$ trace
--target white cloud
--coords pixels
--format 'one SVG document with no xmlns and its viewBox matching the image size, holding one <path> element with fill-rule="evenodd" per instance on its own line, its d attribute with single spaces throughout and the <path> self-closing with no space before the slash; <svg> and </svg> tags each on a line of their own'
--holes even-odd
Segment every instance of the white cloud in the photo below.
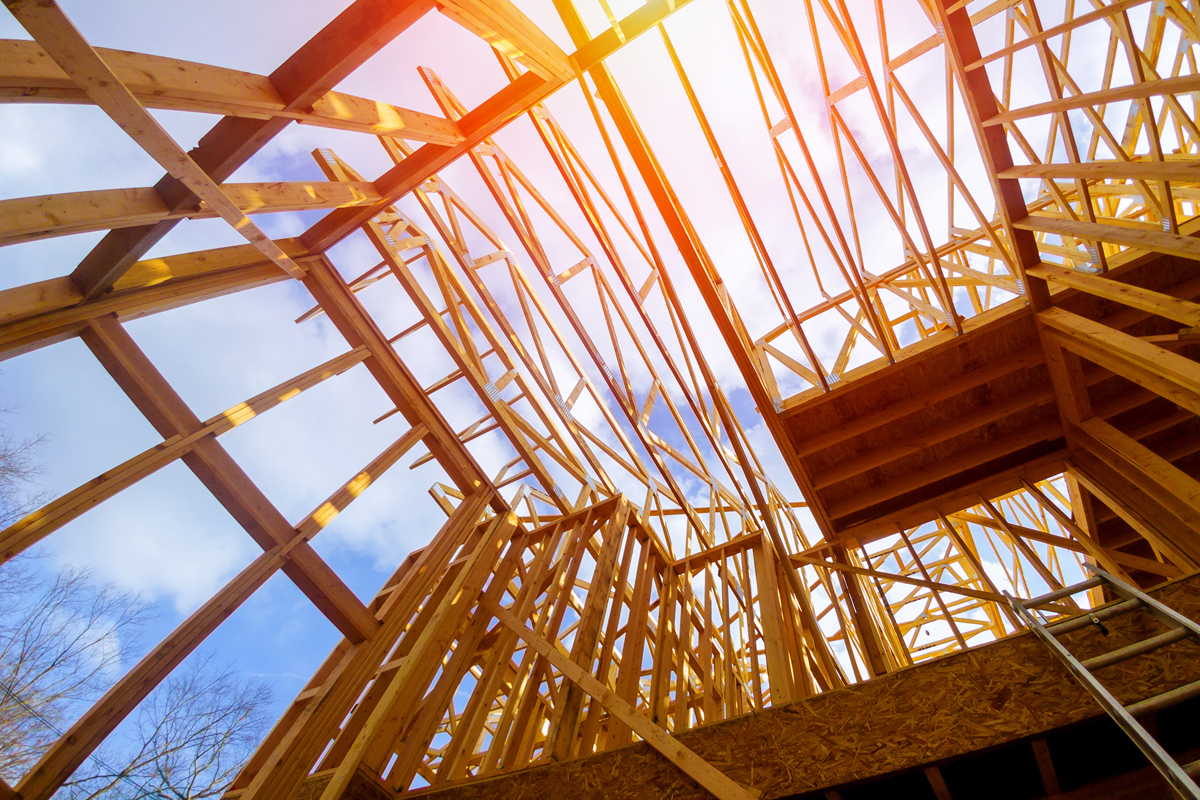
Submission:
<svg viewBox="0 0 1200 800">
<path fill-rule="evenodd" d="M 256 555 L 257 547 L 182 464 L 176 463 L 129 489 L 55 533 L 47 544 L 57 562 L 88 567 L 96 578 L 142 594 L 152 600 L 165 599 L 182 615 L 191 611 L 219 589 L 232 574 Z"/>
</svg>

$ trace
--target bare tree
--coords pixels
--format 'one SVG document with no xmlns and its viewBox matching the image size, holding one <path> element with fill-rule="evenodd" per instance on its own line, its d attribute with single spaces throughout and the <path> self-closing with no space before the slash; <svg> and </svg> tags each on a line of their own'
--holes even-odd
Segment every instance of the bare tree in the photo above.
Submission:
<svg viewBox="0 0 1200 800">
<path fill-rule="evenodd" d="M 34 557 L 22 556 L 0 568 L 0 778 L 14 784 L 61 734 L 86 705 L 102 695 L 121 673 L 122 656 L 134 649 L 139 629 L 151 617 L 148 605 L 137 596 L 93 581 L 87 572 L 69 569 L 49 576 Z M 200 800 L 221 795 L 265 732 L 271 692 L 259 679 L 244 679 L 209 656 L 195 656 L 146 698 L 134 715 L 75 774 L 62 793 L 70 800 L 139 800 L 148 796 L 170 800 Z"/>
<path fill-rule="evenodd" d="M 26 515 L 44 501 L 44 493 L 31 492 L 30 488 L 37 476 L 41 474 L 41 467 L 37 457 L 40 450 L 45 441 L 45 436 L 41 434 L 35 437 L 19 438 L 8 425 L 0 425 L 0 529 Z M 0 408 L 0 415 L 11 413 L 11 408 Z"/>
<path fill-rule="evenodd" d="M 149 796 L 168 800 L 201 800 L 221 795 L 253 751 L 268 723 L 264 710 L 271 700 L 270 691 L 260 681 L 241 679 L 227 668 L 216 665 L 211 658 L 198 658 L 166 682 L 141 706 L 134 730 L 128 732 L 129 743 L 121 753 L 106 753 L 81 769 L 67 786 L 69 800 L 140 800 Z"/>
<path fill-rule="evenodd" d="M 70 569 L 48 576 L 33 557 L 23 556 L 8 562 L 0 572 L 0 778 L 16 779 L 56 737 L 55 731 L 63 727 L 76 704 L 98 697 L 111 683 L 121 661 L 122 644 L 127 645 L 148 617 L 148 607 L 138 597 L 109 585 L 96 586 L 85 571 Z"/>
<path fill-rule="evenodd" d="M 35 556 L 21 555 L 0 566 L 0 778 L 14 785 L 89 703 L 102 696 L 120 674 L 123 658 L 133 651 L 139 630 L 151 617 L 149 605 L 137 595 L 94 581 L 87 571 L 69 568 L 52 574 Z M 135 717 L 129 720 L 76 773 L 62 791 L 70 800 L 138 800 L 150 796 L 167 800 L 202 800 L 222 794 L 266 730 L 265 708 L 271 703 L 270 691 L 260 680 L 239 678 L 230 668 L 217 666 L 210 657 L 194 657 L 144 700 Z M 40 470 L 37 455 L 44 437 L 19 439 L 0 418 L 0 529 L 22 517 L 45 500 L 28 489 Z"/>
</svg>

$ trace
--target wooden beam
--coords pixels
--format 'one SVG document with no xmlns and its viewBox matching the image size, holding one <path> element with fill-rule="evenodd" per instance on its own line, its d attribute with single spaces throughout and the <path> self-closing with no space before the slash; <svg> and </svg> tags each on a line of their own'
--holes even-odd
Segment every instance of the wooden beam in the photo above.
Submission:
<svg viewBox="0 0 1200 800">
<path fill-rule="evenodd" d="M 839 425 L 827 432 L 803 439 L 797 443 L 798 454 L 802 456 L 811 454 L 886 425 L 895 423 L 907 416 L 923 410 L 937 403 L 1020 370 L 1035 367 L 1045 362 L 1041 347 L 1030 347 L 1003 359 L 968 372 L 961 376 L 935 385 L 921 392 L 889 405 L 875 413 L 862 416 Z"/>
<path fill-rule="evenodd" d="M 780 555 L 769 538 L 760 537 L 752 550 L 755 569 L 755 577 L 761 626 L 761 638 L 767 665 L 771 705 L 782 705 L 806 693 L 792 672 L 792 665 L 785 628 L 786 622 L 785 605 L 788 601 L 779 584 L 776 565 Z"/>
<path fill-rule="evenodd" d="M 302 277 L 303 271 L 265 233 L 255 225 L 221 189 L 217 182 L 180 147 L 169 134 L 120 81 L 53 0 L 5 0 L 6 6 L 46 51 L 101 109 L 173 177 L 184 185 L 272 261 L 294 277 Z"/>
<path fill-rule="evenodd" d="M 356 0 L 307 42 L 268 77 L 285 104 L 283 111 L 307 111 L 337 84 L 434 7 L 434 0 Z M 216 183 L 224 183 L 245 162 L 291 122 L 283 116 L 257 120 L 226 116 L 204 135 L 190 156 Z M 175 226 L 174 220 L 110 232 L 88 255 L 70 276 L 86 299 L 91 299 L 105 292 Z M 197 207 L 198 198 L 168 173 L 155 187 L 173 211 Z"/>
<path fill-rule="evenodd" d="M 1093 92 L 1088 92 L 1056 100 L 1034 104 L 1006 111 L 984 121 L 985 126 L 1002 125 L 1022 119 L 1078 109 L 1097 107 L 1121 101 L 1147 98 L 1163 95 L 1185 94 L 1200 91 L 1200 75 L 1181 75 L 1164 79 L 1140 81 L 1128 86 L 1108 88 Z M 1095 162 L 1098 166 L 1107 163 L 1133 163 L 1129 162 Z M 1082 164 L 1073 166 L 1088 166 Z"/>
<path fill-rule="evenodd" d="M 1114 161 L 1097 160 L 1073 163 L 1044 163 L 1013 166 L 1006 169 L 1001 173 L 1002 178 L 1017 179 L 1114 181 L 1176 181 L 1193 184 L 1200 181 L 1200 159 L 1183 158 L 1160 161 Z M 1076 221 L 1032 215 L 1038 225 L 1049 219 L 1071 222 Z"/>
<path fill-rule="evenodd" d="M 937 518 L 938 510 L 946 508 L 965 508 L 973 505 L 980 494 L 990 497 L 1002 496 L 1018 489 L 1024 480 L 1039 481 L 1061 474 L 1067 451 L 1065 445 L 1023 464 L 1016 464 L 1003 470 L 940 493 L 933 497 L 922 497 L 915 502 L 872 519 L 865 520 L 839 530 L 839 539 L 851 543 L 868 543 L 890 534 L 897 525 L 912 529 Z"/>
<path fill-rule="evenodd" d="M 1187 358 L 1125 333 L 1059 308 L 1050 308 L 1038 314 L 1039 320 L 1066 349 L 1147 389 L 1196 414 L 1200 414 L 1200 365 Z"/>
<path fill-rule="evenodd" d="M 486 602 L 487 609 L 501 622 L 514 632 L 531 648 L 548 661 L 570 681 L 581 688 L 672 763 L 720 800 L 754 800 L 754 796 L 697 755 L 668 732 L 637 712 L 631 704 L 603 685 L 554 646 L 528 628 L 497 603 Z"/>
<path fill-rule="evenodd" d="M 1107 550 L 1072 518 L 1047 497 L 1032 481 L 1022 479 L 1022 484 L 1026 492 L 1034 498 L 1036 504 L 1057 521 L 1065 529 L 1072 533 L 1077 541 L 1086 548 L 1095 561 L 1107 571 L 1119 576 L 1126 581 L 1129 577 Z M 1063 465 L 1062 470 L 1069 473 L 1069 463 Z"/>
<path fill-rule="evenodd" d="M 830 514 L 836 519 L 842 519 L 856 513 L 918 489 L 923 486 L 958 474 L 1038 443 L 1053 441 L 1063 436 L 1061 422 L 1057 418 L 1027 426 L 960 451 L 951 457 L 931 463 L 919 469 L 915 469 L 863 491 L 854 493 L 827 503 Z"/>
<path fill-rule="evenodd" d="M 980 429 L 1026 409 L 1055 402 L 1055 395 L 1051 387 L 1047 386 L 1043 390 L 1018 393 L 1007 401 L 977 407 L 959 417 L 942 422 L 935 426 L 921 430 L 915 435 L 889 446 L 871 449 L 856 457 L 838 462 L 830 469 L 822 471 L 814 481 L 816 488 L 820 489 L 854 477 L 874 468 L 927 449 L 936 444 L 966 433 Z"/>
<path fill-rule="evenodd" d="M 1032 540 L 1069 550 L 1074 552 L 1085 553 L 1089 552 L 1087 548 L 1076 540 L 1014 523 L 1008 521 L 1007 526 L 1016 534 Z M 995 519 L 965 512 L 956 512 L 952 516 L 965 522 L 976 524 L 998 530 L 1005 530 Z"/>
<path fill-rule="evenodd" d="M 1015 228 L 1026 231 L 1047 233 L 1086 241 L 1097 240 L 1141 250 L 1179 256 L 1188 259 L 1200 259 L 1200 240 L 1150 228 L 1131 227 L 1047 217 L 1039 214 L 1032 214 L 1014 223 Z"/>
<path fill-rule="evenodd" d="M 0 200 L 0 246 L 75 233 L 150 225 L 166 220 L 215 218 L 219 214 L 206 204 L 197 209 L 172 211 L 153 187 L 103 190 Z M 225 184 L 219 187 L 232 203 L 245 214 L 266 214 L 365 205 L 378 200 L 379 195 L 370 182 L 328 182 Z"/>
<path fill-rule="evenodd" d="M 1092 454 L 1119 472 L 1145 496 L 1180 522 L 1169 530 L 1158 530 L 1163 538 L 1162 547 L 1172 553 L 1177 564 L 1184 569 L 1200 567 L 1200 495 L 1200 483 L 1131 437 L 1098 418 L 1092 418 L 1078 424 L 1077 438 Z"/>
<path fill-rule="evenodd" d="M 980 502 L 1004 532 L 1019 554 L 1023 556 L 1029 564 L 1051 591 L 1056 591 L 1063 588 L 1062 584 L 1031 546 L 1027 543 L 1023 539 L 1003 515 L 988 499 L 980 497 Z M 1079 607 L 1072 596 L 1063 598 L 1063 603 L 1074 611 L 1078 611 Z"/>
<path fill-rule="evenodd" d="M 1043 264 L 1028 271 L 1032 275 L 1134 308 L 1152 315 L 1170 319 L 1188 327 L 1200 327 L 1200 304 L 1098 275 L 1084 273 L 1047 264 Z"/>
<path fill-rule="evenodd" d="M 1194 571 L 1194 562 L 1177 546 L 1177 542 L 1186 540 L 1189 533 L 1181 521 L 1151 497 L 1147 497 L 1136 484 L 1115 468 L 1086 449 L 1073 453 L 1066 463 L 1066 471 L 1096 498 L 1151 546 L 1156 555 L 1160 554 L 1174 564 L 1183 564 L 1181 571 Z"/>
<path fill-rule="evenodd" d="M 940 771 L 937 767 L 926 767 L 923 771 L 937 800 L 954 800 L 944 779 Z"/>
<path fill-rule="evenodd" d="M 112 315 L 89 321 L 83 335 L 84 341 L 116 382 L 164 438 L 185 437 L 202 428 L 202 424 L 146 357 Z M 181 458 L 214 496 L 265 550 L 288 543 L 293 537 L 293 528 L 214 438 L 208 436 L 194 441 L 191 451 Z M 306 542 L 294 547 L 284 571 L 334 625 L 351 641 L 360 641 L 368 637 L 378 624 L 365 606 Z"/>
<path fill-rule="evenodd" d="M 482 38 L 501 53 L 514 59 L 548 81 L 569 82 L 575 77 L 575 70 L 570 58 L 544 33 L 509 0 L 440 0 L 440 10 L 442 14 L 456 21 Z"/>
<path fill-rule="evenodd" d="M 1007 602 L 1002 595 L 987 591 L 929 580 L 879 571 L 828 560 L 816 559 L 800 555 L 791 555 L 787 557 L 795 563 L 846 572 L 939 591 L 943 591 L 998 603 L 1002 605 Z"/>
<path fill-rule="evenodd" d="M 89 320 L 112 314 L 124 321 L 196 302 L 285 280 L 290 278 L 250 244 L 140 261 L 116 283 L 112 293 L 88 301 L 68 276 L 0 291 L 0 361 L 79 335 Z M 277 240 L 277 245 L 305 267 L 310 263 L 297 239 Z"/>
<path fill-rule="evenodd" d="M 462 139 L 454 123 L 444 118 L 332 90 L 309 100 L 307 106 L 286 101 L 270 77 L 176 59 L 97 47 L 96 51 L 144 107 L 212 114 L 242 119 L 290 121 L 320 127 L 450 145 Z M 9 40 L 0 42 L 0 103 L 87 103 L 91 100 L 36 42 Z"/>
</svg>

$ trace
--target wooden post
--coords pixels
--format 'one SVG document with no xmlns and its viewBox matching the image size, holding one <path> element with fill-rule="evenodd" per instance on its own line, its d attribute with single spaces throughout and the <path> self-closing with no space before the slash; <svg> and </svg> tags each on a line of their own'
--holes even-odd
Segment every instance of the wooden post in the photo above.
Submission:
<svg viewBox="0 0 1200 800">
<path fill-rule="evenodd" d="M 776 706 L 789 702 L 796 697 L 791 668 L 791 660 L 785 644 L 783 599 L 776 581 L 775 554 L 771 541 L 764 536 L 753 549 L 760 615 L 770 683 L 771 705 Z"/>
<path fill-rule="evenodd" d="M 527 628 L 497 604 L 490 604 L 492 612 L 506 625 L 564 674 L 568 680 L 577 685 L 616 715 L 637 734 L 716 797 L 722 800 L 754 800 L 754 796 L 694 753 L 664 729 L 655 725 L 621 698 L 605 687 L 572 661 L 564 656 L 552 645 Z"/>
</svg>

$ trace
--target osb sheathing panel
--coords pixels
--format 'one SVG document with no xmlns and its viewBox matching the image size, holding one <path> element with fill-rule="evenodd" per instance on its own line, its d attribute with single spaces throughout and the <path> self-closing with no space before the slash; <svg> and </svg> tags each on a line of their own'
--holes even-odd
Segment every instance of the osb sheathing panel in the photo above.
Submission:
<svg viewBox="0 0 1200 800">
<path fill-rule="evenodd" d="M 1097 716 L 1100 709 L 1033 634 L 1024 634 L 847 688 L 686 732 L 679 737 L 686 745 L 736 781 L 761 791 L 765 799 L 835 786 L 905 770 L 1005 744 Z M 490 779 L 413 794 L 440 800 L 563 800 L 566 790 L 571 800 L 610 798 L 709 798 L 704 791 L 650 747 L 641 743 L 590 757 L 536 767 Z M 1101 671 L 1103 679 L 1123 703 L 1130 703 L 1200 678 L 1200 646 L 1186 641 Z M 1063 637 L 1071 650 L 1083 659 L 1162 631 L 1162 626 L 1140 610 L 1107 623 L 1112 635 L 1106 638 L 1090 628 Z M 1162 600 L 1193 619 L 1200 619 L 1200 578 L 1192 576 L 1154 591 Z"/>
<path fill-rule="evenodd" d="M 340 800 L 391 800 L 394 796 L 393 792 L 383 786 L 380 780 L 366 769 L 360 767 L 352 777 Z M 301 785 L 300 789 L 292 795 L 291 800 L 319 800 L 334 774 L 333 769 L 309 777 Z M 237 793 L 229 793 L 222 800 L 236 800 Z"/>
</svg>

